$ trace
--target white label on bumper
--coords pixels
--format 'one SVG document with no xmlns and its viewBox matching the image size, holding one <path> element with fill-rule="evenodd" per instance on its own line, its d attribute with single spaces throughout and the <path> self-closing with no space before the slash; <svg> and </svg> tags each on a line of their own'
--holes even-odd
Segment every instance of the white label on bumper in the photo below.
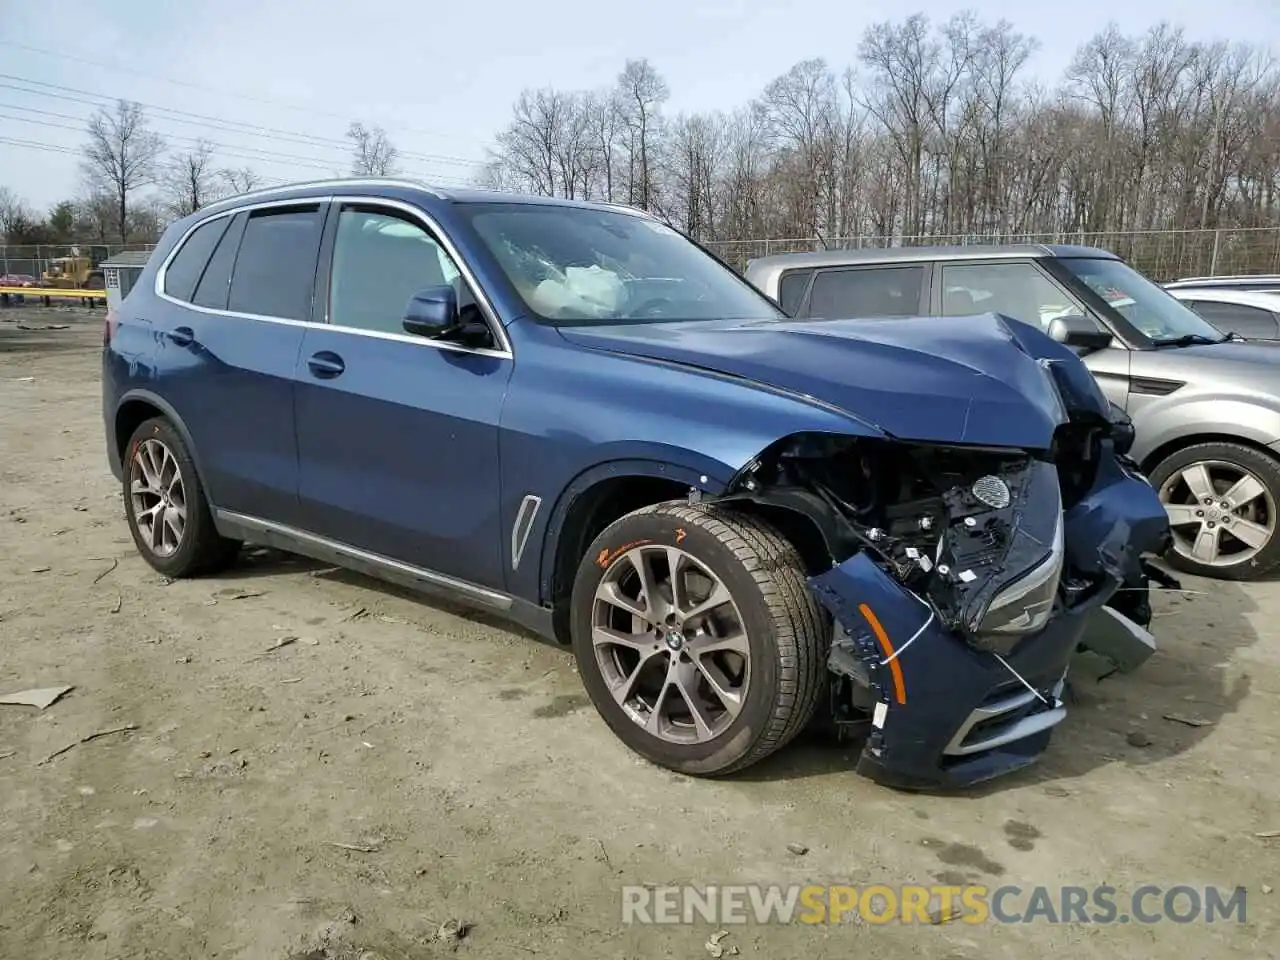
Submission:
<svg viewBox="0 0 1280 960">
<path fill-rule="evenodd" d="M 881 701 L 876 703 L 874 708 L 872 721 L 875 728 L 879 729 L 883 727 L 887 714 L 888 706 L 887 702 Z"/>
</svg>

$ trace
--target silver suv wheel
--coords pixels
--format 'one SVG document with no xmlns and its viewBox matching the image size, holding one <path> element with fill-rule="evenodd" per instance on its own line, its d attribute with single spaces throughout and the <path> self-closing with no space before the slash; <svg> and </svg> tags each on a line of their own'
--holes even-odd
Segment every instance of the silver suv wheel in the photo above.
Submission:
<svg viewBox="0 0 1280 960">
<path fill-rule="evenodd" d="M 1271 492 L 1257 475 L 1240 465 L 1219 460 L 1200 460 L 1182 467 L 1160 484 L 1159 495 L 1168 514 L 1174 537 L 1174 549 L 1182 556 L 1195 563 L 1211 567 L 1226 567 L 1251 562 L 1269 545 L 1275 535 L 1277 520 L 1276 502 Z"/>
</svg>

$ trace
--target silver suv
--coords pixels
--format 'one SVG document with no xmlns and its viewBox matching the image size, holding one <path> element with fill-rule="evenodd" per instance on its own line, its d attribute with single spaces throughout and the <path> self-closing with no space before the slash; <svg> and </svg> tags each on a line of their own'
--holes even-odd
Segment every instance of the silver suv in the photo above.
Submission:
<svg viewBox="0 0 1280 960">
<path fill-rule="evenodd" d="M 1140 463 L 1167 508 L 1175 539 L 1168 561 L 1180 569 L 1205 576 L 1243 580 L 1257 578 L 1280 562 L 1280 537 L 1276 537 L 1280 481 L 1280 344 L 1225 335 L 1166 291 L 1107 251 L 1085 247 L 1022 245 L 826 251 L 765 257 L 748 263 L 746 278 L 795 318 L 954 316 L 997 313 L 1036 325 L 1081 355 L 1109 398 L 1132 418 L 1137 437 L 1131 455 Z"/>
</svg>

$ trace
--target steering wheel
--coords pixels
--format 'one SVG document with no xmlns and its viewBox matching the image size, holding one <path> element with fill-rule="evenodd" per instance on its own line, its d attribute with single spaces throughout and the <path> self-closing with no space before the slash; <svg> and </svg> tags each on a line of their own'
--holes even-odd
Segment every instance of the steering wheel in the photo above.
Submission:
<svg viewBox="0 0 1280 960">
<path fill-rule="evenodd" d="M 652 318 L 658 315 L 649 312 L 655 309 L 666 305 L 670 305 L 672 301 L 668 298 L 664 297 L 655 297 L 645 300 L 629 314 L 634 318 Z"/>
</svg>

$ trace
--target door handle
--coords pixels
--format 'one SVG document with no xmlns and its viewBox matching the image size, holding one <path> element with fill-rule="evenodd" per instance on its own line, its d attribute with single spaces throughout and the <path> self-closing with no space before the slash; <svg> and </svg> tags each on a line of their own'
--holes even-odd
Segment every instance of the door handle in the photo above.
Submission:
<svg viewBox="0 0 1280 960">
<path fill-rule="evenodd" d="M 175 344 L 179 346 L 187 346 L 194 342 L 195 338 L 195 334 L 193 329 L 185 326 L 179 326 L 168 332 L 167 337 Z"/>
<path fill-rule="evenodd" d="M 345 369 L 345 364 L 340 356 L 330 351 L 321 351 L 311 356 L 307 362 L 312 374 L 318 378 L 329 379 L 341 375 Z"/>
</svg>

